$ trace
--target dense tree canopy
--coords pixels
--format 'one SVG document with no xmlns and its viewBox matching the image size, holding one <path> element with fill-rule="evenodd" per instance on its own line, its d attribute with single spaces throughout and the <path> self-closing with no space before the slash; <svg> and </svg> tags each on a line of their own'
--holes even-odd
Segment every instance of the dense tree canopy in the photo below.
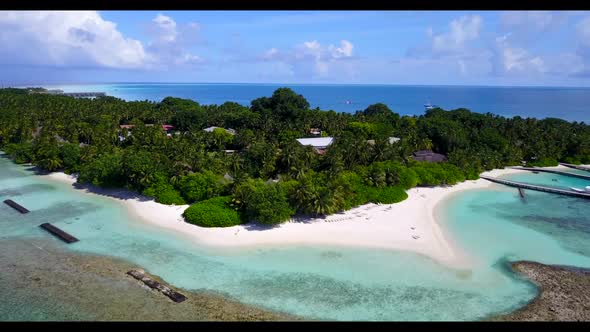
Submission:
<svg viewBox="0 0 590 332">
<path fill-rule="evenodd" d="M 469 179 L 476 179 L 482 171 L 525 163 L 538 166 L 554 165 L 559 161 L 590 164 L 590 127 L 582 122 L 569 122 L 559 119 L 507 118 L 491 114 L 474 113 L 466 109 L 444 110 L 436 107 L 419 116 L 401 116 L 379 102 L 353 114 L 313 109 L 304 97 L 287 88 L 280 88 L 270 96 L 254 99 L 249 107 L 232 102 L 215 105 L 203 105 L 191 100 L 169 97 L 160 102 L 138 101 L 128 102 L 112 97 L 84 99 L 30 92 L 26 89 L 0 89 L 0 148 L 18 163 L 30 163 L 49 171 L 62 170 L 69 173 L 78 173 L 78 181 L 99 186 L 123 187 L 140 192 L 165 204 L 194 204 L 188 215 L 193 216 L 191 222 L 208 226 L 226 226 L 253 220 L 269 224 L 284 222 L 294 214 L 327 215 L 369 202 L 390 203 L 406 199 L 404 190 L 417 186 L 451 185 Z M 324 136 L 334 136 L 333 143 L 322 153 L 298 143 L 296 138 L 311 137 L 310 128 L 319 128 Z M 412 157 L 413 151 L 431 149 L 448 157 L 448 162 L 437 163 L 415 162 Z M 165 124 L 175 126 L 169 136 L 161 127 Z M 202 130 L 211 126 L 234 130 L 217 129 L 209 132 Z M 400 137 L 400 142 L 391 142 L 389 137 Z M 209 216 L 215 216 L 215 222 L 207 223 Z"/>
</svg>

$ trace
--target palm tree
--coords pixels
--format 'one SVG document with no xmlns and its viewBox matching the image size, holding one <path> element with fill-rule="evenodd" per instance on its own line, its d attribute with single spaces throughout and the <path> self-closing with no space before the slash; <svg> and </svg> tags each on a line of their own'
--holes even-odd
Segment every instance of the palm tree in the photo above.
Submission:
<svg viewBox="0 0 590 332">
<path fill-rule="evenodd" d="M 38 161 L 38 166 L 49 171 L 54 171 L 62 167 L 63 163 L 61 159 L 56 155 L 50 155 L 52 156 L 47 156 L 47 157 Z"/>
<path fill-rule="evenodd" d="M 328 215 L 337 212 L 343 203 L 343 199 L 338 190 L 334 191 L 328 190 L 330 189 L 325 187 L 316 191 L 311 202 L 311 209 L 314 214 L 319 215 Z"/>
</svg>

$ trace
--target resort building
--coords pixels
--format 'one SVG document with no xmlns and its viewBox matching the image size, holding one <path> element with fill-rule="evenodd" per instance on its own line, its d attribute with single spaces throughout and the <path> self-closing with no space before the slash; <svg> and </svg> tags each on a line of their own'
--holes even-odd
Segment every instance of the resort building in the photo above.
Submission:
<svg viewBox="0 0 590 332">
<path fill-rule="evenodd" d="M 308 145 L 313 147 L 318 153 L 323 154 L 328 146 L 332 144 L 333 140 L 333 137 L 319 137 L 315 138 L 301 138 L 296 140 L 302 145 Z"/>
<path fill-rule="evenodd" d="M 432 150 L 421 150 L 413 153 L 413 159 L 417 161 L 436 162 L 443 162 L 447 160 L 447 158 L 445 155 L 433 152 Z"/>
<path fill-rule="evenodd" d="M 165 124 L 161 126 L 163 127 L 162 128 L 167 134 L 167 136 L 171 136 L 174 129 L 174 126 Z"/>
<path fill-rule="evenodd" d="M 53 89 L 35 88 L 31 88 L 27 90 L 30 93 L 48 94 L 53 95 L 60 95 L 72 97 L 77 98 L 92 98 L 103 97 L 107 95 L 103 92 L 69 92 L 67 93 L 60 89 Z"/>
<path fill-rule="evenodd" d="M 388 140 L 389 144 L 393 144 L 399 142 L 400 140 L 400 138 L 396 137 L 389 137 Z M 372 140 L 367 140 L 367 143 L 371 145 L 375 145 L 376 143 L 376 141 L 371 139 Z"/>
<path fill-rule="evenodd" d="M 35 88 L 30 88 L 27 90 L 29 94 L 35 93 L 40 94 L 46 94 L 57 95 L 64 94 L 64 91 L 59 89 L 53 89 Z"/>
<path fill-rule="evenodd" d="M 168 137 L 171 137 L 174 129 L 174 126 L 166 124 L 160 126 L 162 127 L 162 128 L 166 133 Z M 120 125 L 120 129 L 126 129 L 128 130 L 127 137 L 131 136 L 131 130 L 136 126 L 134 125 Z M 120 135 L 119 136 L 119 140 L 122 141 L 126 138 Z M 155 125 L 153 124 L 146 124 L 145 126 L 149 127 L 153 127 Z"/>
<path fill-rule="evenodd" d="M 322 132 L 319 128 L 311 128 L 309 132 L 312 135 L 317 136 L 321 136 Z"/>
<path fill-rule="evenodd" d="M 402 138 L 394 137 L 389 137 L 389 143 L 392 144 L 399 142 L 401 139 Z"/>
<path fill-rule="evenodd" d="M 55 95 L 62 94 L 64 94 L 64 91 L 62 90 L 56 89 L 52 89 L 54 90 L 48 90 L 44 93 Z"/>
<path fill-rule="evenodd" d="M 203 129 L 204 131 L 212 133 L 215 129 L 222 129 L 226 131 L 228 133 L 235 136 L 236 132 L 234 129 L 228 128 L 229 129 L 213 126 Z"/>
</svg>

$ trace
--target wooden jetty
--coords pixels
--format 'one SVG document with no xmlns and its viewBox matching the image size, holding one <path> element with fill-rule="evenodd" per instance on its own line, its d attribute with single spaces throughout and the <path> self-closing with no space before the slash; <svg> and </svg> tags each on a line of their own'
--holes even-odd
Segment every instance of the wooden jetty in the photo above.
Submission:
<svg viewBox="0 0 590 332">
<path fill-rule="evenodd" d="M 188 298 L 182 294 L 177 292 L 146 275 L 144 271 L 140 270 L 129 270 L 127 274 L 142 282 L 147 285 L 147 286 L 160 292 L 171 299 L 173 301 L 177 303 L 185 301 Z"/>
<path fill-rule="evenodd" d="M 18 211 L 23 214 L 29 213 L 30 211 L 19 204 L 13 201 L 14 200 L 6 199 L 8 200 L 4 200 L 4 203 L 17 210 Z"/>
<path fill-rule="evenodd" d="M 480 177 L 489 181 L 513 187 L 538 191 L 550 193 L 558 194 L 582 198 L 590 199 L 590 193 L 585 193 L 551 187 L 548 187 L 530 184 L 513 181 L 496 178 L 485 176 L 480 176 Z"/>
<path fill-rule="evenodd" d="M 566 163 L 562 163 L 560 162 L 559 164 L 567 167 L 584 171 L 590 172 L 590 168 L 582 166 L 571 164 Z"/>
<path fill-rule="evenodd" d="M 40 227 L 46 230 L 52 234 L 59 238 L 68 244 L 71 243 L 79 241 L 78 239 L 58 228 L 54 226 L 49 223 L 45 223 L 40 225 Z"/>
<path fill-rule="evenodd" d="M 541 168 L 520 167 L 512 167 L 512 169 L 523 170 L 527 171 L 551 173 L 560 175 L 574 177 L 584 179 L 590 181 L 590 175 L 585 175 L 567 172 L 556 170 Z"/>
</svg>

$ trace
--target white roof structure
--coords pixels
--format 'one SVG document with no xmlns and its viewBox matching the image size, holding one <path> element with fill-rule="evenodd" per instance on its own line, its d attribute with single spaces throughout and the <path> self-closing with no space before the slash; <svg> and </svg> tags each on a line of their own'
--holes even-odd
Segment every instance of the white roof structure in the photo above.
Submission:
<svg viewBox="0 0 590 332">
<path fill-rule="evenodd" d="M 392 144 L 397 142 L 400 141 L 400 138 L 396 137 L 389 137 L 389 143 Z"/>
<path fill-rule="evenodd" d="M 305 138 L 297 139 L 298 142 L 303 145 L 310 145 L 314 147 L 315 148 L 325 148 L 330 145 L 333 141 L 333 137 L 319 137 L 315 138 Z"/>
<path fill-rule="evenodd" d="M 232 128 L 228 129 L 214 126 L 213 126 L 203 129 L 204 131 L 209 132 L 213 132 L 216 128 L 222 129 L 229 133 L 230 134 L 234 135 L 235 134 L 235 130 L 231 129 Z"/>
</svg>

